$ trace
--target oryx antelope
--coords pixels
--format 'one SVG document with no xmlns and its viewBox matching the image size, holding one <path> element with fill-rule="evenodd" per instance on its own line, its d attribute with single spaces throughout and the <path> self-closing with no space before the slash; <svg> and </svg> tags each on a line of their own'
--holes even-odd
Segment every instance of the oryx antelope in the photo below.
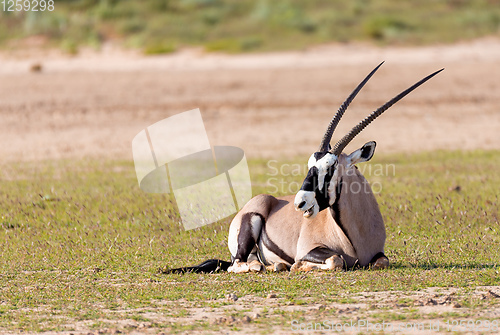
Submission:
<svg viewBox="0 0 500 335">
<path fill-rule="evenodd" d="M 444 69 L 442 69 L 429 75 L 384 104 L 355 126 L 331 148 L 330 141 L 337 125 L 349 105 L 362 88 L 383 63 L 383 61 L 359 84 L 340 107 L 328 126 L 317 151 L 311 155 L 308 161 L 308 172 L 298 193 L 294 196 L 275 197 L 270 195 L 262 194 L 254 197 L 239 211 L 232 221 L 229 229 L 228 244 L 231 255 L 231 262 L 212 260 L 207 261 L 198 266 L 171 270 L 168 272 L 182 272 L 186 271 L 207 272 L 222 269 L 237 273 L 263 270 L 265 265 L 277 271 L 288 268 L 292 271 L 306 271 L 317 268 L 322 269 L 336 269 L 349 268 L 356 265 L 377 268 L 386 268 L 389 264 L 389 260 L 384 254 L 384 247 L 386 236 L 384 222 L 376 200 L 368 183 L 355 165 L 370 160 L 375 152 L 375 142 L 368 142 L 359 149 L 349 154 L 342 153 L 350 141 L 376 118 L 405 96 Z"/>
</svg>

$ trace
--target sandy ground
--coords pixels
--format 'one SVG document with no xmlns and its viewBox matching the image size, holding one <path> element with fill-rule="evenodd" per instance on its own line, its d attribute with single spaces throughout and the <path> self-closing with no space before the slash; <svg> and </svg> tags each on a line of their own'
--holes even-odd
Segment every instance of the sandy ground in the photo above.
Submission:
<svg viewBox="0 0 500 335">
<path fill-rule="evenodd" d="M 176 333 L 183 334 L 292 334 L 330 334 L 334 333 L 351 334 L 443 334 L 447 333 L 474 334 L 488 334 L 497 333 L 500 329 L 500 309 L 497 302 L 500 298 L 498 287 L 483 286 L 466 293 L 463 289 L 451 288 L 429 288 L 419 291 L 390 291 L 350 293 L 346 292 L 341 296 L 351 302 L 321 304 L 304 297 L 299 304 L 292 303 L 279 294 L 270 294 L 265 298 L 249 295 L 239 297 L 233 296 L 211 301 L 219 306 L 201 307 L 198 303 L 182 299 L 174 301 L 158 300 L 150 302 L 155 307 L 103 309 L 113 319 L 99 319 L 103 327 L 95 329 L 94 321 L 68 320 L 66 325 L 60 327 L 73 330 L 48 331 L 41 334 L 48 335 L 60 334 L 72 335 L 127 334 L 134 335 L 145 334 L 166 335 L 170 333 L 170 327 L 162 328 L 156 325 L 177 325 Z M 479 301 L 485 305 L 496 305 L 473 312 L 463 304 L 471 301 Z M 287 323 L 282 322 L 283 313 L 297 315 Z M 129 317 L 133 315 L 140 315 L 149 321 L 138 321 Z M 50 315 L 50 310 L 37 309 L 38 314 L 45 312 Z M 0 332 L 0 334 L 13 335 L 14 332 Z M 189 329 L 189 325 L 196 325 L 197 330 Z M 184 326 L 185 331 L 180 330 L 180 324 Z"/>
<path fill-rule="evenodd" d="M 340 104 L 360 80 L 383 59 L 386 63 L 358 96 L 339 126 L 334 139 L 338 139 L 356 123 L 377 107 L 427 74 L 444 67 L 445 71 L 396 105 L 363 132 L 346 150 L 352 151 L 370 139 L 378 142 L 378 153 L 444 149 L 500 149 L 500 40 L 493 37 L 455 45 L 418 48 L 376 47 L 360 44 L 328 45 L 297 52 L 231 56 L 205 53 L 196 49 L 185 50 L 171 55 L 146 57 L 135 52 L 106 47 L 99 53 L 84 50 L 74 58 L 53 52 L 26 49 L 22 51 L 0 53 L 0 157 L 3 162 L 25 160 L 91 157 L 106 157 L 131 159 L 131 141 L 139 131 L 161 119 L 195 108 L 200 108 L 211 144 L 240 146 L 249 157 L 264 157 L 308 155 L 316 149 L 328 122 Z M 29 71 L 34 64 L 41 65 L 41 72 Z"/>
</svg>

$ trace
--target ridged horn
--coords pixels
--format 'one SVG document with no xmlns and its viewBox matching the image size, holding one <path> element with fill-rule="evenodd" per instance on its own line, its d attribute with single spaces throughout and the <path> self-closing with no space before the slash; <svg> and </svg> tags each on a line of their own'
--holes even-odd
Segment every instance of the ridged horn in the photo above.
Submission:
<svg viewBox="0 0 500 335">
<path fill-rule="evenodd" d="M 429 75 L 418 82 L 409 88 L 399 94 L 390 100 L 373 112 L 367 117 L 350 130 L 351 131 L 340 140 L 336 144 L 330 152 L 337 156 L 341 154 L 343 150 L 350 142 L 353 138 L 357 135 L 367 126 L 374 120 L 393 105 L 415 89 L 436 75 L 440 72 L 444 70 L 444 68 Z"/>
<path fill-rule="evenodd" d="M 330 143 L 333 133 L 344 113 L 350 104 L 359 92 L 372 76 L 380 67 L 384 62 L 382 62 L 373 70 L 369 73 L 366 77 L 354 90 L 342 104 L 339 108 L 337 112 L 330 122 L 323 138 L 319 147 L 319 152 L 324 152 L 328 151 L 328 144 Z"/>
</svg>

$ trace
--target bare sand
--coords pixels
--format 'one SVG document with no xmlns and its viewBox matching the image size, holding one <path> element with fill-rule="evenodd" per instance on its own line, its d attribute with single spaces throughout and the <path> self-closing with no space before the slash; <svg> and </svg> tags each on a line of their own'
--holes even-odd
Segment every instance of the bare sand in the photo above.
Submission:
<svg viewBox="0 0 500 335">
<path fill-rule="evenodd" d="M 350 152 L 370 140 L 378 141 L 377 151 L 385 153 L 427 151 L 437 149 L 500 149 L 500 39 L 487 38 L 471 42 L 415 48 L 391 47 L 381 48 L 363 44 L 339 44 L 322 46 L 295 52 L 241 55 L 208 54 L 199 49 L 190 49 L 167 55 L 149 57 L 107 46 L 99 52 L 84 50 L 74 57 L 55 52 L 26 49 L 0 53 L 0 157 L 3 162 L 84 157 L 132 159 L 131 141 L 138 132 L 161 119 L 199 107 L 212 145 L 234 145 L 244 149 L 248 157 L 277 157 L 307 155 L 315 151 L 330 119 L 344 99 L 364 76 L 381 61 L 387 61 L 358 96 L 338 127 L 333 140 L 338 139 L 370 112 L 429 73 L 444 67 L 444 71 L 393 107 L 358 136 L 345 150 Z M 35 63 L 41 66 L 40 73 L 30 70 Z"/>
</svg>

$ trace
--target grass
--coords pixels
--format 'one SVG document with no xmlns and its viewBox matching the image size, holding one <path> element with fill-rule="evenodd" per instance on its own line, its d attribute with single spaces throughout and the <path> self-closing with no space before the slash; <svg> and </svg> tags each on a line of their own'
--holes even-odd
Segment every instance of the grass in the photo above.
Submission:
<svg viewBox="0 0 500 335">
<path fill-rule="evenodd" d="M 194 45 L 203 46 L 207 51 L 240 52 L 299 49 L 320 43 L 334 42 L 371 41 L 380 44 L 409 44 L 447 43 L 489 35 L 498 35 L 500 31 L 500 0 L 429 0 L 409 1 L 379 0 L 375 1 L 357 0 L 352 1 L 298 0 L 275 1 L 265 0 L 254 1 L 248 0 L 150 0 L 140 1 L 122 0 L 56 0 L 54 11 L 35 12 L 31 11 L 9 12 L 0 3 L 0 39 L 6 47 L 9 41 L 29 36 L 45 36 L 51 45 L 59 47 L 71 53 L 77 52 L 80 46 L 100 47 L 103 42 L 113 40 L 125 46 L 142 49 L 147 54 L 174 52 L 179 47 Z"/>
<path fill-rule="evenodd" d="M 429 287 L 458 288 L 463 292 L 472 292 L 477 286 L 500 285 L 499 266 L 500 252 L 499 201 L 498 196 L 500 151 L 474 151 L 470 152 L 435 152 L 410 155 L 376 155 L 370 165 L 360 166 L 373 185 L 382 185 L 377 196 L 387 228 L 386 253 L 392 262 L 390 270 L 376 272 L 359 270 L 336 273 L 293 275 L 287 273 L 240 275 L 224 273 L 213 275 L 162 275 L 157 269 L 167 265 L 173 267 L 198 263 L 208 258 L 230 259 L 226 244 L 230 218 L 195 230 L 184 231 L 172 196 L 146 194 L 139 190 L 132 163 L 128 161 L 101 161 L 91 160 L 4 164 L 1 170 L 2 185 L 0 195 L 0 330 L 21 331 L 60 331 L 80 327 L 99 328 L 117 320 L 127 320 L 177 332 L 196 329 L 214 331 L 226 325 L 214 325 L 206 320 L 187 325 L 179 321 L 191 314 L 191 308 L 229 308 L 234 304 L 223 299 L 229 292 L 241 297 L 250 296 L 265 298 L 271 291 L 281 297 L 284 305 L 306 306 L 317 303 L 328 305 L 333 303 L 350 304 L 359 301 L 358 293 L 391 290 L 405 292 L 422 290 Z M 309 315 L 307 311 L 292 311 L 278 308 L 266 311 L 252 324 L 263 331 L 269 327 L 289 327 L 292 319 Z M 255 194 L 274 190 L 267 181 L 274 172 L 265 160 L 249 160 Z M 300 183 L 302 176 L 289 173 L 294 166 L 302 166 L 306 158 L 274 162 L 274 167 L 286 166 L 284 180 Z M 473 311 L 490 308 L 496 302 L 464 297 L 460 303 Z M 148 316 L 151 311 L 159 312 L 175 321 L 167 322 Z M 416 312 L 410 310 L 392 318 L 411 319 Z M 378 173 L 380 167 L 390 166 L 388 175 Z M 316 312 L 327 316 L 330 310 Z"/>
</svg>

